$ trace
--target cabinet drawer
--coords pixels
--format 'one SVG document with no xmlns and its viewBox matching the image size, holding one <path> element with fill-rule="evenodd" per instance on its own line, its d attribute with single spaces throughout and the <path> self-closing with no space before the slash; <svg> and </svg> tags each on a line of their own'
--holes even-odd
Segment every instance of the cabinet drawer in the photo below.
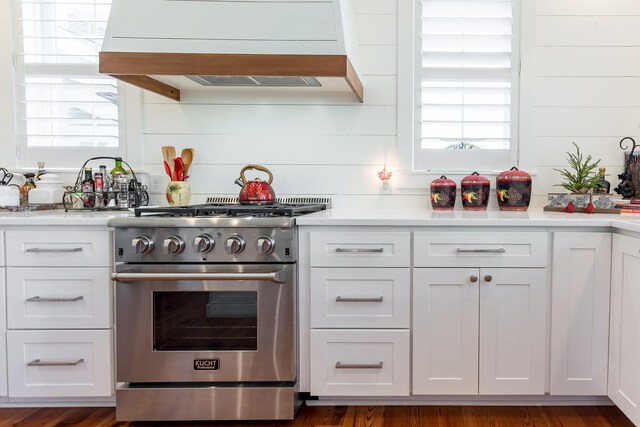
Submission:
<svg viewBox="0 0 640 427">
<path fill-rule="evenodd" d="M 409 330 L 311 330 L 311 366 L 310 389 L 312 395 L 321 396 L 409 396 Z"/>
<path fill-rule="evenodd" d="M 311 266 L 326 267 L 410 267 L 410 233 L 406 232 L 311 232 L 310 237 L 310 256 Z"/>
<path fill-rule="evenodd" d="M 112 360 L 112 335 L 110 330 L 82 331 L 11 331 L 7 332 L 9 380 L 9 397 L 60 397 L 111 396 L 113 387 Z"/>
<path fill-rule="evenodd" d="M 414 237 L 414 267 L 545 267 L 547 263 L 547 232 L 538 232 L 508 233 L 504 232 L 455 232 L 451 233 L 437 232 L 415 232 Z"/>
<path fill-rule="evenodd" d="M 80 267 L 99 266 L 106 267 L 110 265 L 110 233 L 106 231 L 82 231 L 74 230 L 54 231 L 49 230 L 45 231 L 6 231 L 7 266 L 49 266 L 53 267 L 66 266 Z"/>
<path fill-rule="evenodd" d="M 36 269 L 18 268 L 7 268 L 8 329 L 70 329 L 111 328 L 111 283 L 109 278 L 110 268 L 40 268 Z"/>
<path fill-rule="evenodd" d="M 311 268 L 311 327 L 338 328 L 409 328 L 410 288 L 410 274 L 408 268 L 383 268 L 379 269 L 345 268 Z"/>
<path fill-rule="evenodd" d="M 0 266 L 4 266 L 6 265 L 5 260 L 5 233 L 4 231 L 0 231 Z"/>
</svg>

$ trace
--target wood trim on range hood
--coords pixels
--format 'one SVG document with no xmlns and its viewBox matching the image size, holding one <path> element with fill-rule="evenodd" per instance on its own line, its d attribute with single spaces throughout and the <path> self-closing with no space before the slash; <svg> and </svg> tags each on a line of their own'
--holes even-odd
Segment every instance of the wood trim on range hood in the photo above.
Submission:
<svg viewBox="0 0 640 427">
<path fill-rule="evenodd" d="M 250 76 L 303 76 L 344 78 L 358 101 L 362 103 L 364 98 L 362 83 L 347 55 L 296 55 L 274 54 L 219 54 L 185 53 L 112 52 L 104 51 L 99 53 L 99 71 L 142 88 L 178 101 L 180 100 L 180 90 L 149 76 L 154 75 L 181 76 L 193 75 Z"/>
</svg>

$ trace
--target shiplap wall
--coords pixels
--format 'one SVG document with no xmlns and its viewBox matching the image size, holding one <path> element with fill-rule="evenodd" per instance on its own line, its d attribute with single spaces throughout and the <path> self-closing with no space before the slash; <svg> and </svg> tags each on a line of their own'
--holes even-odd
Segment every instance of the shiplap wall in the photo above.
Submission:
<svg viewBox="0 0 640 427">
<path fill-rule="evenodd" d="M 308 194 L 333 195 L 335 206 L 403 206 L 426 207 L 428 179 L 424 178 L 425 188 L 394 188 L 392 195 L 380 196 L 376 173 L 385 163 L 396 170 L 397 38 L 397 2 L 402 0 L 353 0 L 356 16 L 356 31 L 361 77 L 365 86 L 366 103 L 355 105 L 349 95 L 321 94 L 312 97 L 291 93 L 275 97 L 266 92 L 226 89 L 214 93 L 185 92 L 179 104 L 145 92 L 143 106 L 145 167 L 152 173 L 162 174 L 160 146 L 195 147 L 196 157 L 191 176 L 195 202 L 201 201 L 209 194 L 236 194 L 238 189 L 233 183 L 243 165 L 250 163 L 265 164 L 275 175 L 274 187 L 278 194 Z M 607 166 L 613 186 L 618 182 L 614 175 L 622 171 L 623 155 L 617 144 L 623 136 L 637 136 L 640 111 L 640 0 L 523 0 L 526 15 L 523 20 L 523 63 L 520 150 L 521 168 L 535 171 L 534 192 L 539 196 L 557 190 L 558 175 L 552 168 L 565 166 L 565 153 L 574 141 Z"/>
</svg>

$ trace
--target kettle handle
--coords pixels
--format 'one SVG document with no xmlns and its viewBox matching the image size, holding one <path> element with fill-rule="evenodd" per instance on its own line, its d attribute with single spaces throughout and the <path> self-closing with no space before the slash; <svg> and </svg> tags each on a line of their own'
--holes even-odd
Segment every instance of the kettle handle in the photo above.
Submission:
<svg viewBox="0 0 640 427">
<path fill-rule="evenodd" d="M 242 181 L 243 185 L 247 183 L 248 182 L 245 177 L 244 173 L 248 170 L 256 170 L 261 171 L 267 173 L 269 177 L 267 183 L 269 185 L 272 183 L 273 179 L 273 175 L 271 171 L 267 168 L 263 166 L 259 165 L 251 164 L 246 166 L 241 170 L 240 174 L 240 178 Z"/>
</svg>

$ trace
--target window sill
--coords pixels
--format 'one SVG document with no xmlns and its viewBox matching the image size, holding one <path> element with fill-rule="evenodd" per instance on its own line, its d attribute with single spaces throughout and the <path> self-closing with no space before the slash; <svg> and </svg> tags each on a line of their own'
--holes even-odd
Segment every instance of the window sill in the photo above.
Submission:
<svg viewBox="0 0 640 427">
<path fill-rule="evenodd" d="M 468 170 L 463 171 L 449 170 L 445 170 L 437 171 L 433 170 L 427 171 L 394 171 L 393 177 L 396 181 L 395 188 L 401 191 L 405 190 L 407 191 L 424 190 L 430 188 L 431 181 L 444 175 L 460 184 L 461 179 L 473 172 Z M 503 172 L 503 170 L 476 170 L 479 174 L 488 178 L 493 181 L 497 175 Z M 526 170 L 533 177 L 537 175 L 537 171 Z"/>
</svg>

